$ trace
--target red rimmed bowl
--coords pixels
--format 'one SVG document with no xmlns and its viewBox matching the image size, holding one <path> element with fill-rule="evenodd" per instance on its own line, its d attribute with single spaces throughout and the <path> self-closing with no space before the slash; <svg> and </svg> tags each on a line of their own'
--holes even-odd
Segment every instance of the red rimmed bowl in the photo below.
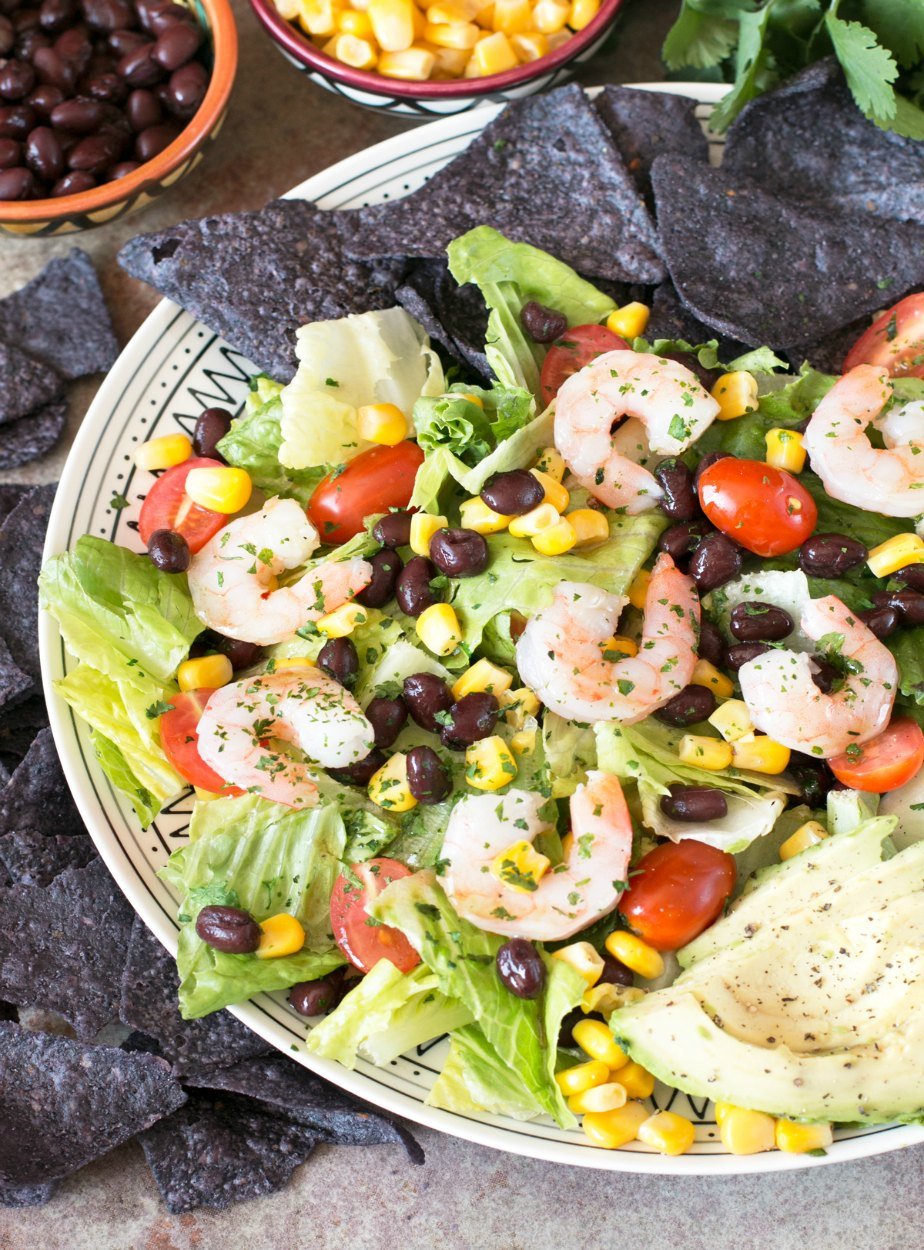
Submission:
<svg viewBox="0 0 924 1250">
<path fill-rule="evenodd" d="M 464 112 L 484 103 L 505 103 L 558 86 L 570 79 L 578 65 L 588 60 L 601 48 L 624 0 L 604 0 L 596 17 L 562 47 L 542 58 L 502 73 L 478 79 L 462 79 L 434 82 L 403 81 L 384 77 L 372 71 L 354 69 L 325 54 L 291 22 L 281 17 L 272 0 L 249 0 L 259 21 L 285 57 L 312 81 L 328 90 L 364 107 L 418 117 L 441 116 Z"/>
<path fill-rule="evenodd" d="M 90 229 L 137 210 L 165 192 L 195 167 L 221 129 L 237 68 L 238 50 L 237 30 L 229 0 L 176 0 L 191 10 L 208 35 L 207 49 L 210 55 L 211 74 L 206 94 L 198 110 L 178 136 L 160 153 L 123 178 L 71 196 L 20 201 L 0 200 L 0 232 L 29 236 L 64 234 Z"/>
</svg>

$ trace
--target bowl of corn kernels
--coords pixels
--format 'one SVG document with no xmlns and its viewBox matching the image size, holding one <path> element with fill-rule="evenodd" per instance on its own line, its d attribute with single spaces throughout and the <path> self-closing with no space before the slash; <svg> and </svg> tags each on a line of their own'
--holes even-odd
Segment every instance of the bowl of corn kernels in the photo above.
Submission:
<svg viewBox="0 0 924 1250">
<path fill-rule="evenodd" d="M 287 59 L 316 83 L 363 106 L 416 116 L 443 115 L 466 111 L 485 101 L 506 102 L 559 85 L 601 47 L 624 0 L 249 0 L 257 17 Z"/>
</svg>

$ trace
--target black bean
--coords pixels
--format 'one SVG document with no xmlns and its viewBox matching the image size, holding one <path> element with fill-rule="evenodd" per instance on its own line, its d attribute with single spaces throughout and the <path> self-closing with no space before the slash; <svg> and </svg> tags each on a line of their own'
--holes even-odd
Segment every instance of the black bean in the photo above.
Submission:
<svg viewBox="0 0 924 1250">
<path fill-rule="evenodd" d="M 347 989 L 345 982 L 345 968 L 341 967 L 324 977 L 316 980 L 297 983 L 289 989 L 288 1000 L 296 1012 L 306 1017 L 315 1017 L 328 1013 L 337 1005 Z"/>
<path fill-rule="evenodd" d="M 40 194 L 40 186 L 31 170 L 25 167 L 19 166 L 0 171 L 0 200 L 25 200 L 38 198 Z"/>
<path fill-rule="evenodd" d="M 473 692 L 454 702 L 449 710 L 449 719 L 442 729 L 441 736 L 444 745 L 452 749 L 462 749 L 483 738 L 490 736 L 494 731 L 500 711 L 499 702 L 495 695 L 485 692 Z"/>
<path fill-rule="evenodd" d="M 670 457 L 661 461 L 654 470 L 654 475 L 664 493 L 658 503 L 659 508 L 666 516 L 675 521 L 691 521 L 699 514 L 698 500 L 693 483 L 693 472 L 679 457 Z"/>
<path fill-rule="evenodd" d="M 716 710 L 716 700 L 712 690 L 707 687 L 690 684 L 654 713 L 655 717 L 666 724 L 680 728 L 706 720 Z"/>
<path fill-rule="evenodd" d="M 696 468 L 694 475 L 694 486 L 698 489 L 700 478 L 705 471 L 720 460 L 731 457 L 731 453 L 723 451 L 714 451 L 703 456 Z"/>
<path fill-rule="evenodd" d="M 815 685 L 824 693 L 830 693 L 841 675 L 838 669 L 822 656 L 813 655 L 812 659 L 815 667 L 812 673 L 812 679 Z"/>
<path fill-rule="evenodd" d="M 74 170 L 80 170 L 98 175 L 102 173 L 121 156 L 124 145 L 119 137 L 112 133 L 100 133 L 83 137 L 70 151 L 67 157 L 69 167 Z"/>
<path fill-rule="evenodd" d="M 153 531 L 148 544 L 148 551 L 153 564 L 163 572 L 178 573 L 186 571 L 190 562 L 190 551 L 184 536 L 167 528 Z"/>
<path fill-rule="evenodd" d="M 770 648 L 764 643 L 739 643 L 728 647 L 725 656 L 725 666 L 736 673 L 744 664 L 766 653 Z"/>
<path fill-rule="evenodd" d="M 860 542 L 844 535 L 833 533 L 813 534 L 799 549 L 799 563 L 801 568 L 807 575 L 825 578 L 839 578 L 865 561 L 868 555 L 867 548 Z"/>
<path fill-rule="evenodd" d="M 152 57 L 154 42 L 148 42 L 137 47 L 121 58 L 116 71 L 123 77 L 130 87 L 149 87 L 163 80 L 164 72 L 160 65 Z"/>
<path fill-rule="evenodd" d="M 712 527 L 703 519 L 680 522 L 669 527 L 661 536 L 658 543 L 658 550 L 669 554 L 677 565 L 682 565 L 706 535 L 712 532 Z"/>
<path fill-rule="evenodd" d="M 714 589 L 730 581 L 740 573 L 742 565 L 742 550 L 723 534 L 716 532 L 705 536 L 697 546 L 690 559 L 689 572 L 695 582 L 699 591 L 703 593 Z"/>
<path fill-rule="evenodd" d="M 42 86 L 56 87 L 63 94 L 73 91 L 77 78 L 77 69 L 62 57 L 58 51 L 50 47 L 42 47 L 34 51 L 34 65 Z"/>
<path fill-rule="evenodd" d="M 418 746 L 409 751 L 406 758 L 407 779 L 409 791 L 418 802 L 424 805 L 434 805 L 446 798 L 453 787 L 450 773 L 436 752 L 428 746 Z"/>
<path fill-rule="evenodd" d="M 213 948 L 227 953 L 240 954 L 252 953 L 257 949 L 261 936 L 260 926 L 249 913 L 239 908 L 220 905 L 207 905 L 199 911 L 195 924 L 196 933 L 202 941 Z"/>
<path fill-rule="evenodd" d="M 96 74 L 84 80 L 81 86 L 82 92 L 88 96 L 101 102 L 119 105 L 125 100 L 128 93 L 127 84 L 113 71 Z"/>
<path fill-rule="evenodd" d="M 906 625 L 924 625 L 924 594 L 912 589 L 906 590 L 876 592 L 873 596 L 873 602 L 878 607 L 889 607 L 894 608 L 898 611 L 902 623 Z"/>
<path fill-rule="evenodd" d="M 453 704 L 452 692 L 446 682 L 436 674 L 421 672 L 405 678 L 403 684 L 403 695 L 405 703 L 412 718 L 420 727 L 434 733 L 439 733 L 442 727 L 441 721 Z"/>
<path fill-rule="evenodd" d="M 560 312 L 536 301 L 529 301 L 521 308 L 520 321 L 526 332 L 534 341 L 544 343 L 551 342 L 560 337 L 568 327 L 567 318 Z"/>
<path fill-rule="evenodd" d="M 408 545 L 410 541 L 410 532 L 412 512 L 398 510 L 385 515 L 374 525 L 372 533 L 375 540 L 385 547 L 392 549 Z"/>
<path fill-rule="evenodd" d="M 43 181 L 53 183 L 64 174 L 64 157 L 60 142 L 53 129 L 47 126 L 39 126 L 30 133 L 25 146 L 25 161 L 29 168 Z"/>
<path fill-rule="evenodd" d="M 33 89 L 36 84 L 36 75 L 32 65 L 25 61 L 17 60 L 9 60 L 0 69 L 0 97 L 9 101 L 17 101 L 28 95 Z"/>
<path fill-rule="evenodd" d="M 531 473 L 523 468 L 493 475 L 481 490 L 480 497 L 489 508 L 502 515 L 517 516 L 523 515 L 541 504 L 545 496 L 545 491 L 539 480 Z"/>
<path fill-rule="evenodd" d="M 534 999 L 542 992 L 546 978 L 545 964 L 532 942 L 522 938 L 511 938 L 498 949 L 496 956 L 496 965 L 499 977 L 506 988 L 517 997 L 523 999 Z"/>
<path fill-rule="evenodd" d="M 355 597 L 356 602 L 370 608 L 379 608 L 386 604 L 394 595 L 398 578 L 403 566 L 400 556 L 394 551 L 384 547 L 368 559 L 373 571 L 371 580 Z"/>
<path fill-rule="evenodd" d="M 159 123 L 163 117 L 163 110 L 159 101 L 151 90 L 144 88 L 138 88 L 129 94 L 125 107 L 126 115 L 133 130 L 139 132 Z M 213 442 L 217 442 L 230 427 L 231 415 L 223 408 L 208 408 L 200 416 L 196 426 L 209 413 L 218 413 L 227 419 L 227 427 Z M 213 453 L 197 450 L 194 434 L 193 445 L 197 455 L 210 455 Z"/>
<path fill-rule="evenodd" d="M 26 105 L 0 106 L 0 137 L 4 137 L 24 141 L 38 122 L 38 118 L 34 110 Z"/>
<path fill-rule="evenodd" d="M 716 626 L 704 617 L 701 621 L 698 653 L 699 657 L 707 661 L 717 668 L 722 666 L 725 653 L 725 644 L 722 635 Z"/>
<path fill-rule="evenodd" d="M 169 27 L 179 22 L 188 22 L 190 18 L 190 11 L 181 5 L 173 3 L 159 3 L 148 6 L 145 27 L 150 30 L 153 35 L 158 36 Z"/>
<path fill-rule="evenodd" d="M 16 43 L 14 51 L 16 56 L 25 62 L 31 63 L 36 72 L 36 77 L 41 78 L 36 61 L 40 53 L 51 50 L 52 37 L 39 30 L 32 30 L 19 37 Z"/>
<path fill-rule="evenodd" d="M 164 29 L 158 36 L 152 54 L 153 59 L 170 74 L 191 60 L 202 42 L 202 33 L 200 27 L 193 22 L 176 21 Z"/>
<path fill-rule="evenodd" d="M 17 140 L 6 138 L 0 138 L 0 171 L 20 165 L 23 159 L 22 146 Z"/>
<path fill-rule="evenodd" d="M 880 640 L 887 638 L 899 627 L 901 620 L 899 610 L 894 607 L 875 607 L 870 610 L 860 611 L 856 615 L 873 633 Z"/>
<path fill-rule="evenodd" d="M 199 61 L 191 61 L 173 72 L 167 85 L 167 92 L 164 102 L 170 112 L 182 118 L 190 118 L 199 107 L 206 93 L 208 82 L 208 73 Z"/>
<path fill-rule="evenodd" d="M 72 65 L 78 75 L 83 74 L 86 70 L 93 56 L 93 47 L 86 27 L 81 25 L 70 28 L 57 37 L 54 44 L 55 49 L 63 59 Z"/>
<path fill-rule="evenodd" d="M 250 668 L 257 664 L 263 657 L 263 648 L 255 644 L 241 640 L 231 638 L 224 635 L 215 633 L 212 637 L 212 647 L 227 657 L 235 671 Z"/>
<path fill-rule="evenodd" d="M 175 121 L 171 120 L 147 128 L 138 134 L 135 143 L 135 154 L 139 162 L 143 163 L 151 160 L 167 148 L 180 133 L 180 125 Z"/>
<path fill-rule="evenodd" d="M 781 640 L 791 634 L 794 628 L 793 618 L 785 610 L 770 604 L 754 601 L 738 603 L 730 614 L 729 628 L 734 637 L 741 642 L 768 642 Z"/>
<path fill-rule="evenodd" d="M 229 432 L 232 421 L 231 413 L 220 407 L 210 407 L 202 411 L 196 421 L 192 439 L 193 452 L 196 456 L 224 460 L 217 448 L 218 443 Z M 139 123 L 154 115 L 154 108 L 159 115 L 159 105 L 150 92 L 139 89 L 129 97 L 126 110 L 130 122 L 136 129 L 144 127 Z"/>
<path fill-rule="evenodd" d="M 799 788 L 799 800 L 815 810 L 824 807 L 827 794 L 834 784 L 835 780 L 826 762 L 793 752 L 787 771 Z"/>
<path fill-rule="evenodd" d="M 604 962 L 604 966 L 598 982 L 622 986 L 632 986 L 634 979 L 632 971 L 624 964 L 608 952 L 608 950 L 601 953 Z"/>
<path fill-rule="evenodd" d="M 46 121 L 50 120 L 53 109 L 64 100 L 64 93 L 61 88 L 52 84 L 45 83 L 34 90 L 26 99 L 25 103 L 32 108 L 40 119 Z"/>
<path fill-rule="evenodd" d="M 347 637 L 329 639 L 321 649 L 317 658 L 318 667 L 344 687 L 350 688 L 355 684 L 359 668 L 358 654 L 354 643 Z"/>
<path fill-rule="evenodd" d="M 83 12 L 88 25 L 99 32 L 109 32 L 134 25 L 136 21 L 131 5 L 125 0 L 83 0 Z"/>
<path fill-rule="evenodd" d="M 417 617 L 428 607 L 439 601 L 439 596 L 431 587 L 430 582 L 437 577 L 437 569 L 425 556 L 414 556 L 399 573 L 395 589 L 395 595 L 399 608 L 407 615 Z"/>
<path fill-rule="evenodd" d="M 484 571 L 489 561 L 489 551 L 485 538 L 480 534 L 472 530 L 461 528 L 447 528 L 436 531 L 430 542 L 430 558 L 440 571 L 449 577 L 462 578 L 478 575 Z"/>
<path fill-rule="evenodd" d="M 39 12 L 39 24 L 43 31 L 54 33 L 58 33 L 75 22 L 77 15 L 77 6 L 74 0 L 43 0 Z"/>
<path fill-rule="evenodd" d="M 373 775 L 387 762 L 387 758 L 381 750 L 374 749 L 368 756 L 350 765 L 340 768 L 331 768 L 327 770 L 330 776 L 341 784 L 348 785 L 367 786 Z"/>
<path fill-rule="evenodd" d="M 148 38 L 142 31 L 121 29 L 112 32 L 107 39 L 108 47 L 119 59 L 143 45 L 151 43 Z"/>
<path fill-rule="evenodd" d="M 0 15 L 0 56 L 6 57 L 12 49 L 15 41 L 15 34 L 13 26 L 8 17 L 4 15 Z"/>
<path fill-rule="evenodd" d="M 90 135 L 95 133 L 103 123 L 106 115 L 103 103 L 97 99 L 76 97 L 64 101 L 53 109 L 51 116 L 52 124 L 57 128 L 81 135 Z"/>
<path fill-rule="evenodd" d="M 91 174 L 80 171 L 72 171 L 56 182 L 52 188 L 50 193 L 52 197 L 57 197 L 78 194 L 94 188 L 97 184 L 96 178 Z"/>
<path fill-rule="evenodd" d="M 675 783 L 669 786 L 669 794 L 661 797 L 660 804 L 661 811 L 671 819 L 683 822 L 698 823 L 724 818 L 727 814 L 728 808 L 726 797 L 721 790 L 707 786 L 687 785 Z"/>
<path fill-rule="evenodd" d="M 373 728 L 376 747 L 385 749 L 393 745 L 408 719 L 408 709 L 402 697 L 389 698 L 378 696 L 373 698 L 365 709 L 365 714 Z"/>
<path fill-rule="evenodd" d="M 894 579 L 899 581 L 906 585 L 910 588 L 919 591 L 924 592 L 924 564 L 912 564 L 898 570 L 891 575 Z"/>
</svg>

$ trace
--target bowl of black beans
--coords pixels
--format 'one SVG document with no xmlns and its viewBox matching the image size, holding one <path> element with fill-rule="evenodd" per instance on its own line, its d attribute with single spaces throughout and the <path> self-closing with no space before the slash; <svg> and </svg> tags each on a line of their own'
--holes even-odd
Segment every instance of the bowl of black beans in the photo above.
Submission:
<svg viewBox="0 0 924 1250">
<path fill-rule="evenodd" d="M 70 232 L 103 224 L 147 203 L 195 167 L 222 124 L 237 66 L 237 29 L 227 0 L 81 0 L 0 0 L 0 228 L 10 233 L 31 235 Z"/>
</svg>

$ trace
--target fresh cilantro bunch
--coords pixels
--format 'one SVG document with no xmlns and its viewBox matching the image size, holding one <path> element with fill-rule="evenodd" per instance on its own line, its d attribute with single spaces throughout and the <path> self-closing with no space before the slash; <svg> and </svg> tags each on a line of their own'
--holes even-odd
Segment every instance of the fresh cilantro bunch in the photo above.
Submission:
<svg viewBox="0 0 924 1250">
<path fill-rule="evenodd" d="M 777 86 L 812 63 L 834 53 L 859 108 L 874 124 L 912 138 L 924 138 L 924 0 L 682 0 L 681 10 L 664 43 L 662 54 L 668 69 L 700 80 L 733 82 L 733 88 L 712 114 L 712 127 L 724 131 L 749 100 Z"/>
</svg>

